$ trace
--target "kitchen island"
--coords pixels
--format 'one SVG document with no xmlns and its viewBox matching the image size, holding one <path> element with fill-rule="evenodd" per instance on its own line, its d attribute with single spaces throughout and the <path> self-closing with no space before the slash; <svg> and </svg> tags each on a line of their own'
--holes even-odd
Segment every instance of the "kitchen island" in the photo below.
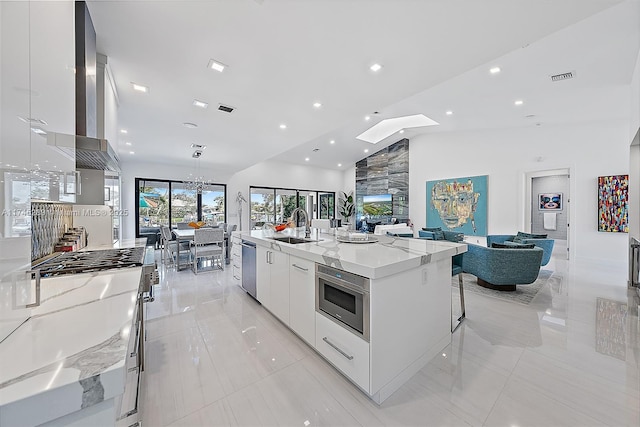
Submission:
<svg viewBox="0 0 640 427">
<path fill-rule="evenodd" d="M 124 388 L 140 360 L 130 355 L 136 352 L 140 299 L 140 282 L 142 267 L 130 267 L 122 269 L 45 278 L 41 282 L 41 304 L 31 310 L 31 317 L 0 344 L 0 422 L 2 426 L 51 424 L 49 425 L 115 425 L 122 399 L 130 399 Z"/>
<path fill-rule="evenodd" d="M 313 235 L 313 240 L 300 243 L 285 243 L 287 237 L 304 238 L 302 232 L 287 228 L 284 233 L 275 233 L 269 230 L 238 233 L 242 240 L 256 243 L 256 274 L 257 300 L 377 403 L 381 403 L 451 342 L 451 257 L 466 251 L 466 245 L 444 241 L 435 241 L 378 236 L 375 243 L 343 243 L 330 234 Z M 354 310 L 364 328 L 354 327 L 338 315 L 319 308 L 327 297 L 320 290 L 324 282 L 320 279 L 327 270 L 337 278 L 367 283 L 367 288 L 358 299 L 354 297 L 353 304 L 359 304 L 361 309 Z M 352 304 L 345 301 L 345 308 Z"/>
</svg>

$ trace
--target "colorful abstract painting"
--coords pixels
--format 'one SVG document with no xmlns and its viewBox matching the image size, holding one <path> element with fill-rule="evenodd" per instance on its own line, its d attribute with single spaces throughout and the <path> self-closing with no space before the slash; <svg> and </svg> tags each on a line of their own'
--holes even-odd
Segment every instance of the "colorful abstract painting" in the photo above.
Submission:
<svg viewBox="0 0 640 427">
<path fill-rule="evenodd" d="M 615 175 L 613 176 L 604 176 L 598 177 L 598 231 L 609 232 L 628 232 L 628 183 L 629 179 L 628 175 Z"/>
<path fill-rule="evenodd" d="M 540 193 L 539 196 L 539 210 L 562 210 L 562 193 Z"/>
<path fill-rule="evenodd" d="M 466 235 L 487 236 L 487 175 L 479 176 L 427 181 L 426 186 L 426 198 L 427 202 L 426 217 L 426 227 L 440 227 L 444 230 L 460 232 Z"/>
</svg>

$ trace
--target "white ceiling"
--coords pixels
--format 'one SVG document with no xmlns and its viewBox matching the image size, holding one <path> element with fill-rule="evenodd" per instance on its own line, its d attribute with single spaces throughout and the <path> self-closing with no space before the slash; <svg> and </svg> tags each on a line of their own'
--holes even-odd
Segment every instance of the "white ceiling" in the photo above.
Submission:
<svg viewBox="0 0 640 427">
<path fill-rule="evenodd" d="M 273 156 L 283 161 L 311 165 L 336 169 L 348 167 L 363 157 L 400 139 L 422 133 L 500 127 L 545 125 L 584 120 L 624 118 L 628 111 L 628 89 L 640 42 L 640 6 L 637 0 L 574 0 L 552 1 L 528 0 L 305 0 L 225 0 L 215 1 L 88 1 L 97 36 L 98 51 L 108 56 L 120 99 L 119 123 L 130 132 L 119 142 L 123 163 L 132 160 L 168 164 L 193 165 L 191 143 L 207 144 L 200 166 L 212 168 L 216 181 Z M 420 113 L 437 121 L 441 125 L 410 130 L 373 146 L 354 137 L 381 119 Z M 552 83 L 548 75 L 574 70 L 576 79 Z M 207 68 L 207 63 L 213 58 L 229 66 L 222 74 Z M 148 95 L 132 91 L 131 81 L 151 87 Z M 237 108 L 232 114 L 216 111 L 219 102 Z M 192 105 L 194 98 L 210 103 L 206 111 Z M 500 65 L 502 73 L 490 76 L 488 66 Z M 378 61 L 384 68 L 373 74 L 368 67 Z M 133 142 L 134 157 L 129 155 L 123 141 Z M 197 123 L 198 129 L 185 129 L 183 122 Z M 512 105 L 516 97 L 525 101 L 519 108 Z M 311 106 L 316 100 L 324 104 L 319 110 Z M 373 117 L 365 123 L 365 114 Z"/>
</svg>

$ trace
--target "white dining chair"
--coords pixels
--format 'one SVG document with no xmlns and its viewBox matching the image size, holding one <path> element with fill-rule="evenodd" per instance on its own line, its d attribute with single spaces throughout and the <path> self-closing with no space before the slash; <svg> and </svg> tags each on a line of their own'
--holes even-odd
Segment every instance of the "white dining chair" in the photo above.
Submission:
<svg viewBox="0 0 640 427">
<path fill-rule="evenodd" d="M 213 267 L 215 267 L 216 262 L 214 261 L 219 260 L 219 269 L 224 270 L 225 256 L 225 249 L 224 230 L 221 228 L 202 228 L 194 230 L 194 237 L 190 251 L 192 258 L 192 269 L 196 275 L 199 273 L 198 268 L 198 260 L 204 258 L 204 259 L 211 258 Z"/>
</svg>

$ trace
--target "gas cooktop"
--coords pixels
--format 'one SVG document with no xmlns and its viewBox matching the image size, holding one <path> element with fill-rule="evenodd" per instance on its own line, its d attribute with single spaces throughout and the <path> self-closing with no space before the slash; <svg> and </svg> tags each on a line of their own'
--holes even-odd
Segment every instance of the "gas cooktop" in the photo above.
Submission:
<svg viewBox="0 0 640 427">
<path fill-rule="evenodd" d="M 52 277 L 67 274 L 72 274 L 83 273 L 142 266 L 144 261 L 145 251 L 145 247 L 136 247 L 132 248 L 99 250 L 81 252 L 65 252 L 34 267 L 34 268 L 39 269 L 42 277 Z"/>
</svg>

